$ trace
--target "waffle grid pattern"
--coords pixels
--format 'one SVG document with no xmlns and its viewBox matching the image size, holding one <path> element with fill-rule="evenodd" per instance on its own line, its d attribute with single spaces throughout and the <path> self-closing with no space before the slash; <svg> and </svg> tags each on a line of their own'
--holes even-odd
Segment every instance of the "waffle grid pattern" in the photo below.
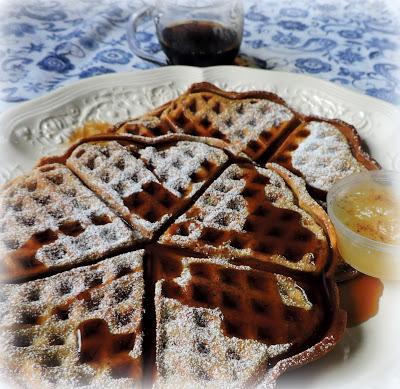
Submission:
<svg viewBox="0 0 400 389">
<path fill-rule="evenodd" d="M 181 142 L 159 151 L 154 147 L 147 147 L 140 150 L 132 145 L 125 146 L 115 142 L 107 142 L 106 144 L 100 143 L 85 144 L 78 147 L 67 161 L 67 165 L 93 190 L 139 232 L 139 239 L 151 239 L 153 235 L 184 203 L 180 199 L 187 200 L 203 185 L 205 181 L 214 175 L 227 160 L 227 156 L 223 151 L 206 145 L 193 142 Z"/>
<path fill-rule="evenodd" d="M 172 225 L 160 239 L 161 243 L 180 246 L 200 252 L 225 255 L 232 258 L 251 256 L 264 261 L 274 262 L 287 267 L 310 272 L 320 270 L 327 259 L 328 249 L 323 231 L 308 214 L 295 205 L 293 195 L 280 177 L 270 170 L 245 165 L 231 165 L 210 186 L 191 208 Z"/>
<path fill-rule="evenodd" d="M 206 388 L 239 387 L 254 375 L 259 367 L 265 364 L 268 354 L 268 346 L 255 341 L 226 337 L 221 333 L 222 320 L 218 310 L 189 307 L 173 299 L 169 299 L 162 296 L 157 296 L 158 300 L 157 312 L 158 320 L 157 343 L 157 362 L 158 374 L 154 387 L 159 388 L 168 388 L 177 387 L 184 382 L 189 386 L 200 386 Z"/>
<path fill-rule="evenodd" d="M 344 135 L 334 125 L 324 122 L 311 121 L 300 126 L 293 131 L 287 138 L 284 143 L 271 159 L 277 162 L 288 169 L 299 173 L 305 179 L 308 184 L 317 189 L 322 191 L 327 192 L 332 185 L 340 179 L 352 174 L 366 170 L 366 169 L 353 155 L 349 144 Z"/>
<path fill-rule="evenodd" d="M 158 150 L 154 147 L 148 147 L 141 150 L 140 155 L 147 165 L 152 166 L 154 174 L 162 181 L 165 187 L 178 197 L 192 197 L 201 187 L 207 178 L 212 177 L 217 172 L 219 167 L 226 163 L 228 159 L 227 155 L 220 149 L 213 148 L 205 144 L 199 143 L 181 141 L 174 145 L 165 149 Z"/>
<path fill-rule="evenodd" d="M 15 285 L 8 284 L 0 286 L 2 316 L 0 323 L 2 356 L 7 355 L 7 361 L 14 361 L 7 367 L 11 370 L 17 367 L 24 369 L 32 365 L 38 369 L 37 373 L 44 386 L 60 385 L 97 386 L 102 382 L 109 385 L 114 382 L 117 387 L 129 387 L 133 382 L 132 377 L 126 374 L 124 353 L 129 353 L 132 363 L 140 366 L 142 335 L 141 323 L 142 319 L 144 287 L 142 262 L 144 251 L 142 250 L 111 258 L 91 266 L 74 269 L 48 278 Z M 107 336 L 103 336 L 102 341 L 96 336 L 99 326 L 96 322 L 100 324 L 104 322 L 111 332 L 107 334 L 110 340 L 107 344 Z M 107 364 L 101 369 L 94 369 L 92 364 L 105 353 L 107 354 Z M 86 337 L 94 336 L 97 340 L 97 344 L 85 349 L 86 354 L 82 354 Z M 80 335 L 77 331 L 78 326 L 85 322 L 89 323 Z"/>
<path fill-rule="evenodd" d="M 283 133 L 294 118 L 293 114 L 287 107 L 265 99 L 251 99 L 231 100 L 211 93 L 193 93 L 179 98 L 163 113 L 161 117 L 175 126 L 177 132 L 183 132 L 190 135 L 210 137 L 228 141 L 235 153 L 242 151 L 255 160 L 261 156 L 272 142 L 278 138 Z"/>
<path fill-rule="evenodd" d="M 241 270 L 236 267 L 218 264 L 218 260 L 209 263 L 192 260 L 189 269 L 191 275 L 189 286 L 186 286 L 178 292 L 171 281 L 165 285 L 166 296 L 170 296 L 179 299 L 181 291 L 186 294 L 184 301 L 190 301 L 190 305 L 221 309 L 224 319 L 224 329 L 227 334 L 244 339 L 255 339 L 268 344 L 279 344 L 298 341 L 307 335 L 301 324 L 310 324 L 309 314 L 312 306 L 304 291 L 305 285 L 299 286 L 289 277 L 279 276 L 279 284 L 275 274 L 247 269 Z M 277 322 L 286 324 L 276 327 Z M 288 298 L 291 294 L 292 298 Z"/>
<path fill-rule="evenodd" d="M 165 109 L 114 128 L 114 133 L 130 133 L 152 138 L 172 132 L 185 133 L 149 141 L 123 137 L 100 141 L 91 139 L 66 154 L 64 164 L 45 165 L 12 182 L 1 191 L 0 214 L 0 249 L 8 279 L 33 278 L 54 271 L 57 275 L 18 284 L 0 285 L 0 346 L 6 365 L 0 368 L 0 375 L 11 371 L 24 386 L 51 388 L 78 386 L 89 388 L 140 386 L 143 382 L 142 343 L 146 324 L 155 325 L 156 371 L 155 387 L 176 387 L 183 383 L 205 387 L 244 387 L 263 377 L 268 385 L 274 385 L 277 376 L 266 377 L 271 367 L 282 358 L 289 367 L 292 350 L 301 350 L 316 337 L 326 337 L 323 321 L 334 319 L 332 311 L 340 308 L 327 304 L 327 287 L 311 283 L 329 261 L 329 242 L 317 216 L 309 211 L 299 191 L 304 184 L 288 180 L 287 172 L 273 167 L 261 168 L 245 159 L 259 160 L 299 119 L 277 98 L 269 97 L 233 99 L 209 92 L 190 92 L 174 101 Z M 146 282 L 155 287 L 155 301 L 146 301 L 146 310 L 155 309 L 155 319 L 148 311 L 144 317 L 144 281 L 143 260 L 151 261 L 146 270 Z M 336 327 L 324 352 L 330 349 L 344 330 Z M 186 134 L 218 138 L 221 143 L 191 138 Z M 306 363 L 315 354 L 312 346 L 305 357 L 293 364 Z M 145 249 L 105 259 L 114 254 L 139 247 Z M 86 262 L 103 259 L 95 265 L 78 267 Z M 187 251 L 202 258 L 183 258 Z M 239 264 L 247 263 L 253 267 L 235 266 L 236 259 Z M 307 206 L 318 206 L 308 197 Z M 292 277 L 272 273 L 280 270 Z M 259 264 L 274 263 L 273 268 Z M 168 227 L 167 220 L 176 219 Z M 222 150 L 225 144 L 230 152 Z"/>
<path fill-rule="evenodd" d="M 191 258 L 183 258 L 182 276 L 174 280 L 158 281 L 156 288 L 157 336 L 157 359 L 158 373 L 156 386 L 164 387 L 177 382 L 179 377 L 191 385 L 209 387 L 236 387 L 247 383 L 254 375 L 254 369 L 267 364 L 269 360 L 289 351 L 293 345 L 298 344 L 312 336 L 313 332 L 321 323 L 322 318 L 320 301 L 315 301 L 315 305 L 308 300 L 307 291 L 312 292 L 312 287 L 303 283 L 299 284 L 289 277 L 249 269 L 230 265 L 222 258 L 211 258 L 206 260 Z"/>
<path fill-rule="evenodd" d="M 3 277 L 19 277 L 39 273 L 48 269 L 60 268 L 65 265 L 76 265 L 106 255 L 116 248 L 125 247 L 133 241 L 133 236 L 131 230 L 77 179 L 68 169 L 61 165 L 55 164 L 35 169 L 32 173 L 14 180 L 1 194 L 0 205 L 0 252 L 3 268 L 1 273 Z"/>
<path fill-rule="evenodd" d="M 67 161 L 67 165 L 93 190 L 100 196 L 104 198 L 106 202 L 129 222 L 139 233 L 140 238 L 150 237 L 165 219 L 160 221 L 156 220 L 150 221 L 140 217 L 129 204 L 126 199 L 134 194 L 139 193 L 145 188 L 159 183 L 156 177 L 148 170 L 143 162 L 137 156 L 138 151 L 136 147 L 127 148 L 116 142 L 108 142 L 105 144 L 101 144 L 94 143 L 84 144 L 78 147 Z M 146 217 L 145 211 L 142 216 Z"/>
</svg>

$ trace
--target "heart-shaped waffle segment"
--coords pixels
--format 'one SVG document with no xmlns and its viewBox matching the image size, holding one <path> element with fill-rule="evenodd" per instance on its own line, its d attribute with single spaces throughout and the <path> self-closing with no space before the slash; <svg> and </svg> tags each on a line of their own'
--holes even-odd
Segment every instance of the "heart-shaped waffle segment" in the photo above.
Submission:
<svg viewBox="0 0 400 389">
<path fill-rule="evenodd" d="M 153 146 L 142 146 L 131 143 L 123 145 L 115 141 L 105 142 L 97 142 L 85 143 L 76 148 L 66 162 L 68 167 L 80 177 L 82 181 L 128 222 L 142 239 L 151 239 L 155 232 L 169 219 L 176 214 L 201 187 L 218 172 L 227 160 L 226 154 L 221 150 L 202 143 L 188 142 L 163 143 Z"/>
<path fill-rule="evenodd" d="M 321 208 L 309 197 L 301 180 L 290 174 L 283 176 L 288 180 L 290 187 L 279 174 L 280 170 L 263 169 L 247 163 L 230 165 L 184 215 L 180 216 L 160 239 L 160 243 L 187 248 L 197 252 L 224 255 L 239 263 L 262 267 L 273 264 L 304 272 L 321 272 L 331 260 L 329 242 L 322 227 L 331 225 Z M 320 221 L 313 220 L 316 214 L 321 216 Z"/>
<path fill-rule="evenodd" d="M 294 114 L 279 97 L 271 93 L 227 93 L 207 83 L 194 85 L 183 95 L 176 100 L 162 113 L 161 118 L 172 125 L 175 131 L 197 136 L 217 138 L 227 142 L 231 151 L 238 153 L 243 152 L 254 160 L 259 159 L 271 145 L 291 128 L 297 121 Z"/>
<path fill-rule="evenodd" d="M 307 121 L 292 131 L 272 157 L 270 162 L 275 162 L 283 166 L 287 169 L 304 178 L 313 196 L 325 202 L 327 192 L 333 184 L 346 176 L 366 170 L 378 169 L 379 165 L 363 150 L 361 141 L 354 127 L 338 120 L 323 120 L 316 118 L 308 117 Z"/>
<path fill-rule="evenodd" d="M 137 239 L 136 235 L 65 167 L 59 164 L 51 164 L 36 169 L 29 173 L 10 182 L 0 193 L 0 278 L 6 280 L 24 278 L 74 266 L 103 257 L 112 252 L 126 247 Z"/>
<path fill-rule="evenodd" d="M 115 127 L 110 131 L 122 134 L 142 135 L 152 137 L 166 134 L 170 132 L 182 133 L 199 137 L 209 137 L 225 141 L 228 149 L 237 154 L 243 153 L 255 161 L 264 155 L 267 150 L 291 128 L 297 124 L 298 120 L 293 112 L 287 107 L 286 103 L 275 94 L 266 92 L 250 92 L 242 93 L 226 92 L 208 83 L 199 83 L 192 86 L 188 91 L 178 98 L 154 111 L 154 116 L 147 115 L 132 121 L 127 122 Z"/>
<path fill-rule="evenodd" d="M 302 364 L 314 351 L 315 357 L 329 351 L 333 346 L 338 332 L 343 328 L 344 318 L 342 313 L 332 316 L 331 305 L 337 303 L 328 300 L 335 295 L 333 285 L 326 285 L 322 279 L 297 280 L 280 274 L 254 270 L 248 267 L 231 265 L 225 257 L 191 258 L 165 251 L 160 258 L 156 252 L 154 260 L 156 268 L 156 279 L 163 279 L 156 282 L 155 300 L 156 320 L 156 364 L 157 368 L 155 388 L 188 387 L 246 387 L 260 385 L 272 387 L 277 377 L 291 364 L 281 365 L 279 361 L 288 361 L 296 355 L 296 364 Z M 164 265 L 159 265 L 160 259 Z"/>
<path fill-rule="evenodd" d="M 142 376 L 142 345 L 143 333 L 142 322 L 144 287 L 142 262 L 144 251 L 140 250 L 108 259 L 95 265 L 74 269 L 51 277 L 22 284 L 4 285 L 0 286 L 2 315 L 0 321 L 1 336 L 0 347 L 3 373 L 12 373 L 16 381 L 24 387 L 39 387 L 43 388 L 76 387 L 80 386 L 130 388 L 140 383 Z"/>
</svg>

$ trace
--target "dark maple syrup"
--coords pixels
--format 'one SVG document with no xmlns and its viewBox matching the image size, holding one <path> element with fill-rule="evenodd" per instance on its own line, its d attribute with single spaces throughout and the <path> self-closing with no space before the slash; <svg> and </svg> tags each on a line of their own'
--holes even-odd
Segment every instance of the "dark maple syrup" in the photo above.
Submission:
<svg viewBox="0 0 400 389">
<path fill-rule="evenodd" d="M 151 268 L 152 289 L 154 294 L 154 283 L 163 278 L 162 295 L 179 301 L 187 306 L 195 307 L 220 308 L 223 314 L 222 330 L 225 336 L 257 340 L 267 344 L 274 343 L 285 343 L 289 336 L 293 342 L 293 347 L 289 353 L 296 353 L 303 348 L 313 344 L 319 339 L 330 319 L 328 296 L 323 283 L 310 283 L 299 281 L 300 285 L 314 303 L 313 309 L 309 310 L 284 305 L 278 290 L 275 277 L 272 273 L 255 270 L 244 272 L 240 270 L 224 269 L 220 265 L 207 263 L 190 264 L 191 281 L 183 288 L 173 280 L 182 273 L 182 257 L 202 257 L 202 255 L 186 249 L 171 248 L 156 244 L 151 246 L 147 266 L 151 263 Z M 147 358 L 154 364 L 147 363 L 154 368 L 155 348 L 156 344 L 152 343 L 153 353 L 153 359 Z M 154 328 L 155 316 L 145 324 Z M 206 319 L 199 315 L 195 319 L 201 324 Z M 149 347 L 154 338 L 147 339 Z M 268 293 L 268 303 L 263 300 Z M 271 363 L 277 362 L 271 358 Z M 155 301 L 152 295 L 151 302 Z"/>
<path fill-rule="evenodd" d="M 383 283 L 377 278 L 362 274 L 356 277 L 356 278 L 339 283 L 340 303 L 341 307 L 347 312 L 347 327 L 352 327 L 361 324 L 374 316 L 378 313 L 379 305 L 379 300 L 383 291 Z"/>
<path fill-rule="evenodd" d="M 239 50 L 241 38 L 235 30 L 214 22 L 208 21 L 198 21 L 192 20 L 183 23 L 175 24 L 169 26 L 163 29 L 159 34 L 159 40 L 163 50 L 169 59 L 170 64 L 176 64 L 196 66 L 211 66 L 216 65 L 231 64 L 237 55 Z"/>
<path fill-rule="evenodd" d="M 55 241 L 58 237 L 51 230 L 47 230 L 39 234 L 34 234 L 24 245 L 13 252 L 6 258 L 1 270 L 3 277 L 14 279 L 21 279 L 39 274 L 47 269 L 46 265 L 40 261 L 36 259 L 36 254 L 44 245 L 49 244 Z"/>
<path fill-rule="evenodd" d="M 135 343 L 135 333 L 117 334 L 112 334 L 106 321 L 102 319 L 91 319 L 83 322 L 77 327 L 77 338 L 79 353 L 79 359 L 80 363 L 86 363 L 92 366 L 96 369 L 111 368 L 111 376 L 114 378 L 134 378 L 138 379 L 141 375 L 141 362 L 132 358 L 129 354 L 133 348 Z"/>
<path fill-rule="evenodd" d="M 112 127 L 109 123 L 105 122 L 87 121 L 84 125 L 73 130 L 68 139 L 68 143 L 72 144 L 84 138 L 92 137 L 93 136 L 107 133 L 107 130 Z"/>
</svg>

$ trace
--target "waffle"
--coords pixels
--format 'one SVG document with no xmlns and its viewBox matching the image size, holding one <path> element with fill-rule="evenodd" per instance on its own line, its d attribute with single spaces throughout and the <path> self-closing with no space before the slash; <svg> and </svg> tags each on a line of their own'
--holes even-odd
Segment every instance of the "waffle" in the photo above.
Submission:
<svg viewBox="0 0 400 389">
<path fill-rule="evenodd" d="M 155 301 L 157 329 L 156 350 L 156 388 L 194 387 L 211 388 L 234 388 L 254 386 L 271 387 L 277 375 L 290 365 L 286 362 L 297 353 L 296 364 L 302 364 L 312 353 L 321 354 L 328 352 L 335 342 L 338 329 L 343 326 L 343 316 L 331 317 L 327 302 L 327 292 L 322 282 L 297 281 L 290 277 L 229 264 L 224 258 L 184 258 L 181 277 L 158 281 L 156 285 Z M 308 344 L 315 344 L 311 351 Z M 326 328 L 326 320 L 329 316 L 329 324 Z"/>
<path fill-rule="evenodd" d="M 0 193 L 0 276 L 3 281 L 29 277 L 73 266 L 99 258 L 116 250 L 124 248 L 133 242 L 136 238 L 127 226 L 95 196 L 63 165 L 53 164 L 38 168 L 8 184 Z"/>
<path fill-rule="evenodd" d="M 298 181 L 291 182 L 292 188 L 288 186 L 279 174 L 280 170 L 263 169 L 247 163 L 230 165 L 210 186 L 186 213 L 178 218 L 160 238 L 160 243 L 186 248 L 203 253 L 224 255 L 247 265 L 245 257 L 252 257 L 247 260 L 255 266 L 261 266 L 267 262 L 304 272 L 321 272 L 329 261 L 329 243 L 324 230 L 311 216 L 310 211 L 317 217 L 316 212 L 321 216 L 320 223 L 325 223 L 330 232 L 329 222 L 316 203 L 312 201 L 305 190 Z M 253 263 L 255 258 L 258 263 Z M 292 192 L 294 187 L 296 192 Z"/>
<path fill-rule="evenodd" d="M 162 147 L 158 149 L 152 146 L 147 147 L 140 151 L 141 157 L 160 180 L 166 188 L 180 198 L 192 198 L 200 188 L 217 174 L 220 169 L 227 161 L 228 157 L 222 150 L 197 142 L 182 141 L 171 145 L 167 148 Z"/>
<path fill-rule="evenodd" d="M 289 368 L 307 363 L 323 355 L 334 347 L 344 332 L 345 315 L 340 309 L 334 276 L 337 269 L 336 235 L 325 212 L 314 199 L 322 200 L 327 187 L 319 185 L 312 174 L 313 147 L 320 142 L 318 157 L 323 154 L 328 171 L 324 180 L 329 185 L 351 171 L 376 168 L 375 162 L 362 152 L 359 140 L 353 129 L 342 122 L 303 117 L 290 110 L 281 98 L 266 92 L 232 93 L 202 82 L 193 86 L 178 98 L 141 117 L 115 126 L 108 133 L 80 140 L 62 155 L 42 159 L 37 168 L 0 189 L 0 249 L 1 279 L 7 283 L 0 285 L 0 376 L 5 375 L 24 387 L 65 388 L 80 386 L 91 388 L 144 386 L 165 387 L 207 387 L 242 388 L 251 386 L 272 388 L 279 375 Z M 325 148 L 328 137 L 334 139 L 332 151 Z M 350 161 L 348 170 L 337 161 Z"/>
<path fill-rule="evenodd" d="M 146 116 L 119 126 L 111 131 L 115 132 L 154 137 L 172 132 L 183 133 L 199 137 L 209 137 L 222 140 L 227 143 L 227 148 L 236 154 L 243 153 L 254 160 L 258 159 L 263 156 L 267 149 L 289 130 L 297 121 L 295 114 L 287 107 L 284 101 L 274 94 L 266 92 L 252 92 L 242 93 L 226 92 L 208 83 L 199 83 L 194 85 L 185 93 L 168 105 L 164 105 L 162 109 L 157 110 L 157 116 L 152 117 Z"/>
<path fill-rule="evenodd" d="M 109 132 L 120 134 L 127 134 L 137 136 L 142 136 L 146 137 L 153 138 L 171 133 L 175 133 L 174 132 L 170 125 L 165 121 L 156 116 L 146 115 L 136 119 L 127 121 L 113 127 Z"/>
<path fill-rule="evenodd" d="M 283 99 L 272 93 L 258 91 L 237 93 L 224 91 L 209 83 L 204 82 L 192 85 L 187 91 L 178 98 L 137 119 L 122 123 L 109 130 L 113 133 L 139 135 L 152 138 L 172 133 L 183 133 L 198 137 L 206 137 L 222 141 L 221 145 L 236 155 L 246 155 L 254 161 L 275 162 L 305 179 L 312 196 L 324 205 L 327 190 L 339 179 L 358 171 L 379 169 L 379 165 L 365 151 L 358 133 L 354 127 L 340 120 L 327 120 L 312 116 L 306 117 L 291 110 Z"/>
<path fill-rule="evenodd" d="M 313 194 L 318 198 L 325 201 L 327 192 L 335 182 L 351 174 L 379 168 L 378 164 L 363 150 L 360 139 L 352 126 L 337 120 L 323 120 L 315 118 L 307 118 L 307 121 L 298 127 L 290 134 L 272 157 L 271 161 L 278 163 L 298 175 L 304 178 Z"/>
<path fill-rule="evenodd" d="M 173 126 L 177 132 L 182 132 L 193 135 L 211 137 L 221 139 L 230 144 L 230 149 L 236 153 L 243 152 L 254 160 L 260 158 L 271 144 L 284 134 L 296 120 L 293 113 L 278 96 L 267 93 L 248 93 L 238 94 L 225 92 L 207 83 L 203 83 L 192 86 L 189 91 L 180 97 L 164 111 L 161 117 Z"/>
<path fill-rule="evenodd" d="M 154 138 L 174 132 L 169 123 L 161 119 L 160 117 L 164 110 L 169 106 L 169 101 L 161 106 L 145 114 L 140 117 L 130 120 L 118 123 L 111 127 L 108 132 L 112 134 L 131 135 L 135 137 L 137 136 L 141 136 L 150 138 Z"/>
<path fill-rule="evenodd" d="M 66 162 L 67 166 L 79 176 L 81 180 L 129 223 L 141 239 L 151 239 L 155 232 L 186 203 L 189 198 L 195 194 L 207 180 L 213 177 L 227 160 L 227 156 L 223 151 L 201 143 L 187 142 L 183 141 L 167 145 L 162 145 L 158 148 L 151 146 L 140 148 L 134 144 L 124 145 L 114 141 L 106 142 L 84 143 L 76 148 Z"/>
<path fill-rule="evenodd" d="M 20 385 L 31 388 L 71 388 L 81 386 L 89 388 L 129 388 L 141 386 L 142 370 L 142 322 L 144 286 L 142 262 L 143 250 L 108 259 L 95 265 L 75 269 L 44 279 L 29 282 L 19 285 L 1 285 L 0 292 L 2 297 L 1 308 L 3 314 L 0 318 L 1 340 L 0 344 L 3 374 L 8 373 L 13 375 Z"/>
<path fill-rule="evenodd" d="M 197 138 L 205 137 L 221 141 L 220 145 L 237 156 L 245 154 L 253 160 L 261 162 L 275 162 L 304 178 L 311 196 L 326 209 L 326 197 L 328 189 L 338 180 L 358 171 L 379 169 L 379 165 L 372 159 L 364 149 L 361 140 L 354 127 L 340 120 L 325 120 L 315 117 L 306 117 L 289 110 L 284 100 L 273 94 L 264 92 L 247 92 L 243 93 L 225 92 L 209 83 L 192 84 L 188 91 L 175 100 L 165 104 L 146 116 L 118 126 L 110 131 L 122 134 L 139 135 L 153 137 L 174 132 L 190 134 Z M 341 261 L 337 276 L 341 280 L 354 277 L 357 273 L 353 268 Z M 263 112 L 265 105 L 271 105 L 272 109 L 262 115 L 262 120 L 258 117 L 259 111 L 254 112 L 253 108 L 261 106 Z M 271 117 L 279 116 L 282 120 L 274 118 L 275 125 L 269 130 L 260 130 L 266 120 L 271 125 Z"/>
</svg>

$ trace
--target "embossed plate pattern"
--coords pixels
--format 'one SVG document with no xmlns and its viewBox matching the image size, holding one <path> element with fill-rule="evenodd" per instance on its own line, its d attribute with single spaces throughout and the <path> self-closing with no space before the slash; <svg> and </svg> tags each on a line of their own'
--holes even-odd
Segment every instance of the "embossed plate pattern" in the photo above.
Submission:
<svg viewBox="0 0 400 389">
<path fill-rule="evenodd" d="M 45 96 L 20 105 L 0 116 L 2 125 L 0 133 L 0 182 L 7 180 L 31 167 L 39 156 L 50 153 L 62 146 L 73 129 L 90 120 L 114 123 L 141 114 L 158 105 L 175 97 L 193 83 L 206 80 L 224 88 L 240 91 L 251 89 L 262 89 L 276 92 L 297 110 L 326 117 L 337 117 L 354 124 L 368 145 L 372 154 L 385 168 L 400 170 L 400 139 L 400 130 L 396 128 L 400 113 L 397 108 L 380 100 L 359 94 L 322 80 L 297 74 L 233 67 L 217 67 L 204 69 L 178 66 L 145 71 L 105 75 L 88 79 L 60 89 Z"/>
<path fill-rule="evenodd" d="M 1 115 L 0 146 L 0 183 L 5 181 L 31 168 L 39 156 L 60 151 L 65 145 L 71 132 L 89 120 L 113 123 L 139 115 L 175 97 L 194 82 L 209 81 L 223 88 L 240 91 L 259 89 L 275 92 L 285 99 L 295 110 L 331 118 L 340 118 L 354 125 L 368 146 L 372 155 L 385 168 L 400 171 L 400 111 L 395 107 L 382 101 L 356 93 L 325 81 L 297 74 L 233 67 L 219 67 L 202 69 L 178 66 L 137 72 L 114 74 L 90 78 L 60 89 L 45 96 L 20 105 Z M 277 388 L 337 388 L 389 388 L 400 387 L 400 374 L 397 368 L 400 345 L 398 330 L 400 323 L 400 311 L 394 308 L 400 299 L 400 286 L 395 283 L 385 283 L 385 290 L 380 302 L 379 314 L 360 326 L 348 330 L 343 340 L 334 351 L 320 361 L 288 374 L 282 378 Z"/>
</svg>

